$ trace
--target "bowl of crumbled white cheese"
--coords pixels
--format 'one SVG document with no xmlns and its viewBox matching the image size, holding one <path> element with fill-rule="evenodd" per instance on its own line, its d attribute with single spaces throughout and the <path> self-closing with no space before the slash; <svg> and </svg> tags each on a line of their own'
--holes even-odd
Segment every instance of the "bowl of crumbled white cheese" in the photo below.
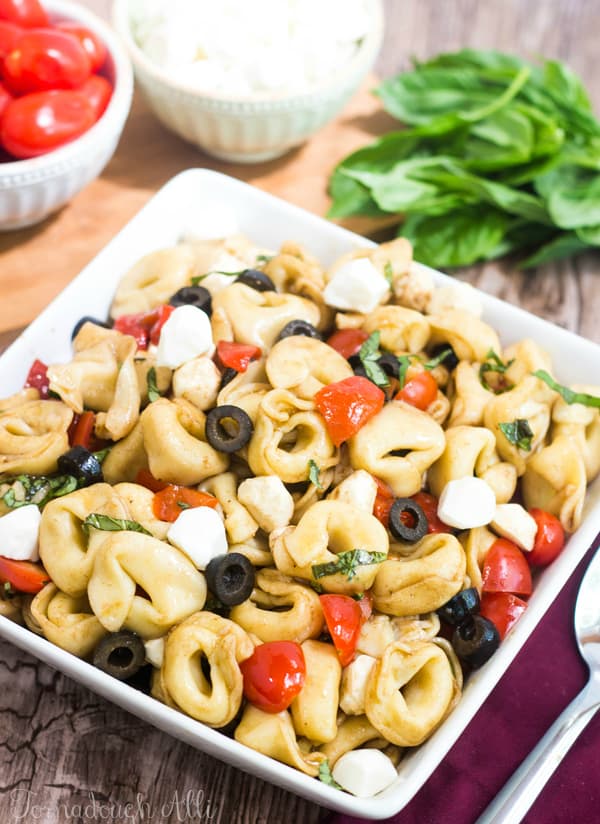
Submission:
<svg viewBox="0 0 600 824">
<path fill-rule="evenodd" d="M 277 157 L 306 140 L 339 112 L 373 65 L 383 37 L 382 0 L 196 0 L 114 0 L 113 21 L 129 52 L 139 85 L 156 116 L 172 131 L 217 157 L 237 162 L 257 162 Z"/>
</svg>

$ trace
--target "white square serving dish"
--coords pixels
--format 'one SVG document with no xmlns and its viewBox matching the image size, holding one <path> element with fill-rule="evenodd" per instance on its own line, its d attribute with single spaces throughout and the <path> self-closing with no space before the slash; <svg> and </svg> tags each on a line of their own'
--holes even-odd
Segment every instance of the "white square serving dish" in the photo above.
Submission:
<svg viewBox="0 0 600 824">
<path fill-rule="evenodd" d="M 525 614 L 491 660 L 469 679 L 459 705 L 430 739 L 403 759 L 396 782 L 375 798 L 363 799 L 350 796 L 254 751 L 118 681 L 0 615 L 0 635 L 146 721 L 206 753 L 326 807 L 375 820 L 391 816 L 403 808 L 432 773 L 485 700 L 554 599 L 600 530 L 600 477 L 588 490 L 582 525 L 570 539 L 566 550 L 540 577 Z M 212 203 L 226 203 L 236 211 L 241 230 L 259 244 L 270 249 L 289 239 L 300 242 L 326 264 L 353 247 L 373 245 L 370 241 L 248 185 L 209 170 L 192 169 L 173 178 L 19 337 L 0 359 L 0 395 L 6 396 L 21 388 L 31 363 L 37 356 L 47 362 L 67 361 L 71 356 L 70 331 L 81 315 L 106 316 L 119 277 L 144 253 L 177 242 L 186 218 L 195 209 L 210 209 Z M 559 381 L 588 383 L 600 364 L 599 346 L 486 294 L 480 293 L 485 319 L 499 331 L 503 344 L 525 337 L 533 337 L 551 353 Z M 450 278 L 435 271 L 435 280 L 442 284 Z"/>
</svg>

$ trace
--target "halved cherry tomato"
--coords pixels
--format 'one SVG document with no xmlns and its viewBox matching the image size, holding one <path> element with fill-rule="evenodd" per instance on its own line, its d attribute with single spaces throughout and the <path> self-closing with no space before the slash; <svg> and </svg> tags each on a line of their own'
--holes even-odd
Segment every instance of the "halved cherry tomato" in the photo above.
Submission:
<svg viewBox="0 0 600 824">
<path fill-rule="evenodd" d="M 76 21 L 61 21 L 56 24 L 56 28 L 66 32 L 74 36 L 78 39 L 87 55 L 90 62 L 92 72 L 97 72 L 103 65 L 106 59 L 107 53 L 107 49 L 103 41 L 91 30 Z"/>
<path fill-rule="evenodd" d="M 39 391 L 41 399 L 47 399 L 49 394 L 49 379 L 47 375 L 48 366 L 41 361 L 37 359 L 32 363 L 23 388 L 35 388 Z"/>
<path fill-rule="evenodd" d="M 0 18 L 20 25 L 27 28 L 36 27 L 44 27 L 49 25 L 48 17 L 39 0 L 0 0 Z"/>
<path fill-rule="evenodd" d="M 111 98 L 113 89 L 111 85 L 107 79 L 98 75 L 91 75 L 79 90 L 86 98 L 94 110 L 97 119 L 99 119 L 106 109 Z"/>
<path fill-rule="evenodd" d="M 419 373 L 407 380 L 404 386 L 395 396 L 394 400 L 401 400 L 423 411 L 425 411 L 436 398 L 438 389 L 437 383 L 431 374 L 427 370 Z"/>
<path fill-rule="evenodd" d="M 243 677 L 244 693 L 250 702 L 260 709 L 268 713 L 278 713 L 287 709 L 303 687 L 306 675 L 306 666 L 303 651 L 298 643 L 290 641 L 275 641 L 261 644 L 255 648 L 254 653 L 239 664 Z"/>
<path fill-rule="evenodd" d="M 346 359 L 357 353 L 364 342 L 368 339 L 369 335 L 361 329 L 343 329 L 337 331 L 330 336 L 326 343 L 333 348 Z"/>
<path fill-rule="evenodd" d="M 500 538 L 493 543 L 485 556 L 482 573 L 483 587 L 483 592 L 505 592 L 523 595 L 530 595 L 532 591 L 531 571 L 522 551 L 511 541 Z"/>
<path fill-rule="evenodd" d="M 23 94 L 60 89 L 76 89 L 86 81 L 91 72 L 90 61 L 81 43 L 74 35 L 53 29 L 34 29 L 24 33 L 4 59 L 3 74 L 6 85 L 14 94 Z"/>
<path fill-rule="evenodd" d="M 167 304 L 160 306 L 148 314 L 147 322 L 151 324 L 150 333 L 150 342 L 155 345 L 158 345 L 162 328 L 175 309 L 175 307 Z"/>
<path fill-rule="evenodd" d="M 486 592 L 482 594 L 480 610 L 481 615 L 491 621 L 495 625 L 502 640 L 518 620 L 527 607 L 527 603 L 512 593 L 502 592 Z"/>
<path fill-rule="evenodd" d="M 9 584 L 15 591 L 34 594 L 39 592 L 51 579 L 44 569 L 40 565 L 27 561 L 18 561 L 0 556 L 0 582 Z"/>
<path fill-rule="evenodd" d="M 369 380 L 360 376 L 354 376 L 326 386 L 317 393 L 314 399 L 317 408 L 324 418 L 328 432 L 333 442 L 337 446 L 355 434 L 375 415 L 380 411 L 384 404 L 385 398 L 384 392 Z"/>
<path fill-rule="evenodd" d="M 16 43 L 24 33 L 24 29 L 18 25 L 5 20 L 0 20 L 0 62 L 4 59 L 6 55 L 10 53 L 14 47 Z"/>
<path fill-rule="evenodd" d="M 533 508 L 529 512 L 537 524 L 537 530 L 533 550 L 526 555 L 528 562 L 533 566 L 545 566 L 551 563 L 561 552 L 565 543 L 565 534 L 561 522 L 553 515 L 543 510 Z"/>
<path fill-rule="evenodd" d="M 223 366 L 233 369 L 238 372 L 245 372 L 248 366 L 251 361 L 260 357 L 262 352 L 258 346 L 242 344 L 222 340 L 217 343 L 217 354 L 219 359 Z"/>
<path fill-rule="evenodd" d="M 394 495 L 389 485 L 377 477 L 373 476 L 377 486 L 377 493 L 373 508 L 373 514 L 387 529 L 389 522 L 389 514 L 394 501 Z"/>
<path fill-rule="evenodd" d="M 8 152 L 18 158 L 26 158 L 38 156 L 57 148 L 81 135 L 94 124 L 96 117 L 91 105 L 81 93 L 73 91 L 56 90 L 29 94 L 11 101 L 5 110 L 0 126 L 0 142 Z"/>
<path fill-rule="evenodd" d="M 168 483 L 160 481 L 154 477 L 148 469 L 140 469 L 135 478 L 135 483 L 145 487 L 154 492 L 158 492 L 169 486 Z"/>
<path fill-rule="evenodd" d="M 114 320 L 113 328 L 123 334 L 131 336 L 135 338 L 139 349 L 143 350 L 147 349 L 150 341 L 150 325 L 142 323 L 147 313 L 134 313 L 122 315 Z"/>
<path fill-rule="evenodd" d="M 356 647 L 362 626 L 364 622 L 362 609 L 359 602 L 347 595 L 325 594 L 319 596 L 328 630 L 339 657 L 342 667 L 347 666 L 355 657 Z"/>
<path fill-rule="evenodd" d="M 13 99 L 9 92 L 5 88 L 0 82 L 0 120 L 4 112 L 8 105 Z"/>
<path fill-rule="evenodd" d="M 362 597 L 357 600 L 357 604 L 358 603 L 361 610 L 363 623 L 367 621 L 370 617 L 372 613 L 373 609 L 373 598 L 369 590 L 362 593 Z"/>
<path fill-rule="evenodd" d="M 82 446 L 89 450 L 93 435 L 95 423 L 95 414 L 91 411 L 85 411 L 79 415 L 74 423 L 72 434 L 70 434 L 70 446 Z"/>
<path fill-rule="evenodd" d="M 217 498 L 205 492 L 178 485 L 170 484 L 154 495 L 152 507 L 155 517 L 163 521 L 174 522 L 184 509 L 206 506 L 215 508 L 219 503 Z"/>
<path fill-rule="evenodd" d="M 437 498 L 426 492 L 421 491 L 410 497 L 419 505 L 426 515 L 428 523 L 428 533 L 446 533 L 452 530 L 439 519 L 437 514 L 438 502 Z"/>
</svg>

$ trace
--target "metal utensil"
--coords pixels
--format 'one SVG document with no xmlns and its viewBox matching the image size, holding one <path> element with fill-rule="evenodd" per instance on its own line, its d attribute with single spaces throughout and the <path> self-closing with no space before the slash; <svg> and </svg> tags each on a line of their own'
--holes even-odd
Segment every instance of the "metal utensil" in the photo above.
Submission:
<svg viewBox="0 0 600 824">
<path fill-rule="evenodd" d="M 582 580 L 577 597 L 574 618 L 575 634 L 581 655 L 588 665 L 590 672 L 589 680 L 583 689 L 564 710 L 530 754 L 524 760 L 504 787 L 475 824 L 518 824 L 525 815 L 574 742 L 600 707 L 600 549 L 595 554 Z"/>
</svg>

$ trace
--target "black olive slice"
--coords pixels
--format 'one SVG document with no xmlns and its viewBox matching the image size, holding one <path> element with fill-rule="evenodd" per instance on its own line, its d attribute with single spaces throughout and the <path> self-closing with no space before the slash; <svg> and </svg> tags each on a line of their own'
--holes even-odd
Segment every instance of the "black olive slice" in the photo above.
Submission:
<svg viewBox="0 0 600 824">
<path fill-rule="evenodd" d="M 348 362 L 352 369 L 355 375 L 367 378 L 367 374 L 361 359 L 358 354 L 354 354 L 348 358 Z"/>
<path fill-rule="evenodd" d="M 219 391 L 221 390 L 236 377 L 239 373 L 234 369 L 228 366 L 222 373 L 219 387 Z"/>
<path fill-rule="evenodd" d="M 500 637 L 498 631 L 493 623 L 480 615 L 474 615 L 458 626 L 453 634 L 451 643 L 457 655 L 461 660 L 475 669 L 480 667 L 487 662 L 497 649 L 500 643 Z"/>
<path fill-rule="evenodd" d="M 232 552 L 212 559 L 206 568 L 205 573 L 208 588 L 222 605 L 233 606 L 240 604 L 248 599 L 255 585 L 255 571 L 250 561 L 240 553 Z"/>
<path fill-rule="evenodd" d="M 91 316 L 84 316 L 78 320 L 74 326 L 71 335 L 71 340 L 73 340 L 86 322 L 90 322 L 97 326 L 104 328 L 109 329 L 111 328 L 110 324 L 102 320 L 95 318 Z"/>
<path fill-rule="evenodd" d="M 89 450 L 82 446 L 78 445 L 73 447 L 58 458 L 57 464 L 60 473 L 74 476 L 82 480 L 86 486 L 104 481 L 102 467 L 99 461 Z"/>
<path fill-rule="evenodd" d="M 418 541 L 426 535 L 428 531 L 428 520 L 422 508 L 416 502 L 409 498 L 397 498 L 392 505 L 389 516 L 389 528 L 391 533 L 397 540 L 408 543 L 414 543 Z"/>
<path fill-rule="evenodd" d="M 212 312 L 212 300 L 210 292 L 204 287 L 198 285 L 194 286 L 187 286 L 180 289 L 169 298 L 169 305 L 176 307 L 187 305 L 193 305 L 205 312 L 209 317 Z"/>
<path fill-rule="evenodd" d="M 458 593 L 441 607 L 437 611 L 441 619 L 450 624 L 456 626 L 461 624 L 468 619 L 470 615 L 478 613 L 480 609 L 480 600 L 478 592 L 476 588 L 471 587 L 463 590 Z"/>
<path fill-rule="evenodd" d="M 322 336 L 312 324 L 302 319 L 293 319 L 286 324 L 280 332 L 276 340 L 280 340 L 287 337 L 299 335 L 316 339 L 322 341 Z"/>
<path fill-rule="evenodd" d="M 218 451 L 226 453 L 232 453 L 240 449 L 248 443 L 253 433 L 253 424 L 247 413 L 242 409 L 234 405 L 221 405 L 210 410 L 206 417 L 205 431 L 206 439 L 211 446 Z M 237 430 L 232 436 L 223 425 L 223 421 L 230 421 Z"/>
<path fill-rule="evenodd" d="M 399 377 L 400 364 L 397 357 L 392 354 L 393 353 L 386 352 L 379 357 L 377 361 L 378 364 L 388 377 L 398 379 Z"/>
<path fill-rule="evenodd" d="M 431 350 L 431 360 L 433 360 L 440 355 L 446 350 L 450 350 L 440 363 L 450 371 L 454 370 L 458 364 L 459 360 L 450 344 L 445 343 L 443 344 L 439 344 Z"/>
<path fill-rule="evenodd" d="M 275 291 L 276 289 L 275 285 L 269 276 L 260 270 L 254 269 L 246 269 L 236 279 L 236 283 L 241 283 L 260 292 L 269 291 Z"/>
<path fill-rule="evenodd" d="M 133 677 L 145 663 L 145 648 L 142 640 L 137 634 L 127 630 L 123 630 L 108 635 L 99 642 L 93 654 L 93 664 L 105 672 L 122 681 Z"/>
</svg>

